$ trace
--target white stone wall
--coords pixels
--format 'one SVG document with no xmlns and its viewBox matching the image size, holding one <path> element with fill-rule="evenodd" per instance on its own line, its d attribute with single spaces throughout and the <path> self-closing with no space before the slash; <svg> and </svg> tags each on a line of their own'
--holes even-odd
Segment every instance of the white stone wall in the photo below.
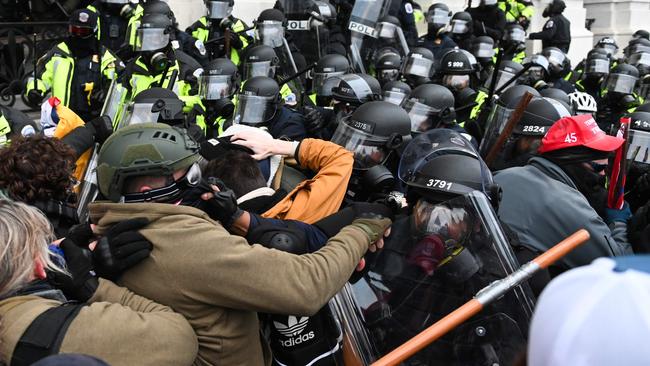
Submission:
<svg viewBox="0 0 650 366">
<path fill-rule="evenodd" d="M 616 40 L 620 48 L 621 52 L 630 39 L 632 34 L 639 29 L 643 29 L 650 30 L 650 0 L 637 0 L 633 1 L 625 0 L 585 0 L 585 5 L 587 12 L 587 17 L 596 19 L 591 28 L 594 34 L 594 43 L 605 36 L 613 36 Z"/>
</svg>

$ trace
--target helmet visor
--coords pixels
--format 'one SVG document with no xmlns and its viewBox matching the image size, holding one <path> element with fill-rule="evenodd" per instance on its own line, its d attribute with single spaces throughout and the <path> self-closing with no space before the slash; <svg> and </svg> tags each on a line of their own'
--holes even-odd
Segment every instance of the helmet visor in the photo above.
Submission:
<svg viewBox="0 0 650 366">
<path fill-rule="evenodd" d="M 499 70 L 497 74 L 497 78 L 495 88 L 495 90 L 498 90 L 510 80 L 514 78 L 515 74 L 505 70 Z M 490 84 L 491 80 L 487 79 L 484 86 L 489 89 Z"/>
<path fill-rule="evenodd" d="M 313 79 L 313 92 L 315 92 L 320 96 L 331 96 L 332 90 L 337 84 L 338 80 L 335 76 L 340 76 L 344 74 L 344 72 L 333 72 L 329 73 L 315 73 Z"/>
<path fill-rule="evenodd" d="M 283 45 L 284 29 L 282 23 L 277 21 L 264 21 L 257 24 L 257 28 L 256 32 L 258 37 L 262 42 L 265 45 L 275 48 L 279 47 Z"/>
<path fill-rule="evenodd" d="M 607 74 L 609 71 L 609 62 L 608 60 L 598 59 L 589 59 L 586 64 L 585 71 L 586 73 L 590 73 Z"/>
<path fill-rule="evenodd" d="M 380 139 L 359 129 L 351 127 L 349 123 L 356 123 L 350 119 L 350 115 L 342 118 L 338 122 L 338 126 L 331 140 L 333 142 L 343 147 L 354 154 L 354 169 L 365 170 L 369 169 L 384 162 L 388 156 L 388 154 L 385 148 L 386 139 Z M 360 121 L 358 124 L 363 125 Z"/>
<path fill-rule="evenodd" d="M 152 51 L 161 49 L 165 47 L 169 44 L 170 36 L 166 29 L 162 28 L 139 28 L 136 33 L 136 51 Z"/>
<path fill-rule="evenodd" d="M 504 40 L 519 43 L 523 43 L 525 40 L 526 34 L 524 30 L 520 28 L 513 28 L 507 29 L 504 35 Z"/>
<path fill-rule="evenodd" d="M 202 99 L 211 100 L 217 100 L 231 96 L 234 92 L 234 88 L 231 82 L 231 76 L 227 75 L 206 75 L 204 74 L 199 77 L 199 94 Z"/>
<path fill-rule="evenodd" d="M 565 61 L 566 57 L 564 53 L 558 50 L 552 49 L 551 49 L 544 52 L 549 64 L 557 67 L 561 67 Z"/>
<path fill-rule="evenodd" d="M 623 94 L 630 94 L 633 92 L 634 88 L 637 78 L 631 75 L 617 74 L 615 73 L 608 76 L 605 88 L 610 92 L 615 92 Z"/>
<path fill-rule="evenodd" d="M 403 67 L 403 74 L 417 76 L 427 78 L 431 76 L 432 72 L 433 65 L 433 61 L 422 57 L 415 57 L 415 55 L 410 55 L 406 60 Z"/>
<path fill-rule="evenodd" d="M 532 64 L 534 68 L 535 67 L 539 67 L 545 70 L 545 71 L 548 70 L 549 65 L 549 61 L 548 60 L 545 56 L 536 54 L 526 58 L 523 62 L 523 65 Z"/>
<path fill-rule="evenodd" d="M 377 76 L 379 81 L 383 83 L 385 83 L 389 81 L 394 81 L 398 79 L 399 74 L 399 70 L 397 69 L 379 69 L 381 70 L 377 70 Z"/>
<path fill-rule="evenodd" d="M 276 70 L 276 66 L 273 65 L 271 61 L 260 61 L 258 62 L 249 62 L 245 63 L 244 68 L 244 79 L 249 79 L 256 76 L 264 76 L 274 78 Z"/>
<path fill-rule="evenodd" d="M 650 130 L 650 121 L 643 121 L 637 120 L 633 122 L 633 128 L 645 129 L 647 131 L 641 131 L 637 129 L 630 129 L 628 137 L 629 146 L 627 152 L 627 159 L 630 160 L 645 164 L 650 164 L 650 132 L 645 132 Z"/>
<path fill-rule="evenodd" d="M 448 24 L 451 18 L 449 11 L 439 8 L 434 8 L 427 13 L 427 22 L 431 24 L 444 25 Z"/>
<path fill-rule="evenodd" d="M 385 101 L 400 106 L 408 96 L 406 93 L 398 91 L 388 90 L 382 93 L 383 97 L 383 101 Z"/>
<path fill-rule="evenodd" d="M 439 111 L 435 110 L 429 106 L 419 102 L 415 99 L 408 99 L 405 103 L 403 107 L 407 112 L 411 121 L 411 132 L 423 132 L 439 126 L 433 124 L 435 117 Z"/>
<path fill-rule="evenodd" d="M 465 34 L 469 32 L 469 28 L 468 21 L 460 19 L 453 19 L 455 20 L 451 20 L 451 33 L 456 34 Z"/>
<path fill-rule="evenodd" d="M 628 48 L 628 54 L 632 54 L 644 52 L 646 53 L 650 53 L 650 47 L 646 45 L 640 44 L 634 44 Z"/>
<path fill-rule="evenodd" d="M 354 103 L 364 102 L 370 99 L 373 94 L 373 92 L 367 82 L 362 78 L 357 75 L 351 74 L 348 74 L 333 78 L 336 85 L 332 90 L 338 97 L 343 98 L 348 102 L 356 102 Z"/>
<path fill-rule="evenodd" d="M 127 110 L 127 114 L 124 116 L 123 121 L 124 122 L 123 127 L 136 124 L 158 122 L 160 111 L 156 112 L 152 112 L 155 103 L 133 103 Z"/>
<path fill-rule="evenodd" d="M 380 23 L 379 24 L 379 28 L 378 34 L 380 38 L 390 39 L 394 39 L 396 30 L 396 25 L 388 22 L 382 22 Z"/>
<path fill-rule="evenodd" d="M 494 44 L 479 42 L 481 43 L 475 43 L 472 47 L 472 52 L 476 58 L 491 58 L 493 57 L 495 52 L 494 49 Z"/>
<path fill-rule="evenodd" d="M 628 62 L 633 65 L 638 67 L 639 65 L 650 66 L 650 52 L 642 52 L 640 53 L 635 53 L 630 56 Z"/>
<path fill-rule="evenodd" d="M 492 110 L 488 118 L 486 125 L 486 131 L 483 139 L 481 142 L 479 149 L 481 155 L 486 156 L 489 151 L 497 140 L 505 127 L 510 116 L 514 110 L 497 103 L 495 107 Z"/>
<path fill-rule="evenodd" d="M 601 46 L 600 47 L 606 51 L 608 56 L 610 56 L 615 55 L 618 49 L 618 48 L 616 45 L 612 44 L 601 44 Z"/>
<path fill-rule="evenodd" d="M 228 17 L 232 12 L 232 8 L 228 2 L 220 1 L 209 1 L 206 3 L 207 9 L 208 18 L 213 19 L 223 19 Z"/>
<path fill-rule="evenodd" d="M 470 80 L 470 75 L 445 75 L 442 80 L 442 84 L 448 88 L 452 90 L 460 91 L 464 89 L 469 86 Z"/>
<path fill-rule="evenodd" d="M 271 120 L 275 114 L 276 110 L 275 102 L 277 98 L 273 97 L 268 97 L 245 95 L 240 94 L 238 97 L 238 102 L 235 109 L 233 123 L 238 124 L 258 125 L 263 124 Z"/>
</svg>

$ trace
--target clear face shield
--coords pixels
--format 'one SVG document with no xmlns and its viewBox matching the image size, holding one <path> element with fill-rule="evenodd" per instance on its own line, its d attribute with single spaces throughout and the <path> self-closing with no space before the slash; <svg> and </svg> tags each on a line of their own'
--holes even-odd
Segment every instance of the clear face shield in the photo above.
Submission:
<svg viewBox="0 0 650 366">
<path fill-rule="evenodd" d="M 382 22 L 378 23 L 378 37 L 380 38 L 387 39 L 391 40 L 396 38 L 397 36 L 396 37 L 397 26 L 394 24 L 387 22 Z"/>
<path fill-rule="evenodd" d="M 505 70 L 498 70 L 496 78 L 497 78 L 494 90 L 498 90 L 509 81 L 514 78 L 516 74 Z M 485 82 L 483 86 L 487 89 L 489 89 L 491 82 L 491 78 L 488 78 Z"/>
<path fill-rule="evenodd" d="M 354 169 L 362 170 L 366 170 L 378 165 L 383 164 L 388 157 L 389 153 L 385 146 L 388 141 L 384 138 L 378 138 L 362 130 L 352 127 L 351 124 L 359 125 L 361 128 L 367 125 L 353 120 L 348 116 L 343 116 L 337 121 L 338 126 L 331 140 L 334 143 L 343 147 L 354 154 Z"/>
<path fill-rule="evenodd" d="M 282 23 L 277 21 L 264 21 L 257 24 L 256 29 L 256 33 L 257 37 L 263 44 L 271 47 L 276 48 L 283 46 L 284 32 L 284 28 Z"/>
<path fill-rule="evenodd" d="M 123 126 L 127 126 L 136 124 L 158 122 L 160 111 L 156 112 L 153 112 L 154 106 L 154 102 L 150 103 L 134 103 L 128 106 L 126 113 L 122 118 Z"/>
<path fill-rule="evenodd" d="M 235 108 L 233 122 L 235 124 L 258 125 L 262 125 L 269 122 L 274 117 L 276 110 L 275 105 L 276 97 L 266 97 L 238 94 L 238 102 Z"/>
<path fill-rule="evenodd" d="M 585 74 L 594 74 L 605 75 L 609 73 L 609 69 L 610 65 L 608 60 L 596 59 L 590 59 L 586 61 L 585 70 Z"/>
<path fill-rule="evenodd" d="M 504 129 L 507 122 L 514 110 L 498 103 L 497 103 L 490 113 L 486 125 L 486 129 L 484 137 L 480 144 L 479 151 L 482 156 L 486 156 L 489 151 L 496 141 Z"/>
<path fill-rule="evenodd" d="M 164 48 L 168 45 L 170 40 L 170 36 L 167 30 L 163 28 L 139 28 L 136 33 L 136 42 L 135 51 L 153 51 L 158 50 Z"/>
<path fill-rule="evenodd" d="M 416 204 L 410 217 L 394 222 L 391 236 L 385 240 L 385 247 L 377 256 L 372 267 L 357 283 L 347 285 L 334 301 L 335 312 L 342 320 L 351 344 L 365 363 L 369 364 L 408 340 L 471 299 L 478 290 L 511 273 L 519 266 L 486 196 L 480 192 L 476 191 L 441 203 L 434 203 L 420 199 Z M 487 308 L 468 323 L 452 330 L 441 340 L 432 343 L 409 359 L 410 364 L 427 365 L 462 365 L 511 364 L 525 342 L 533 301 L 528 286 L 524 285 L 507 294 L 494 305 Z"/>
<path fill-rule="evenodd" d="M 411 55 L 406 59 L 402 68 L 402 73 L 405 75 L 409 75 L 427 78 L 431 76 L 433 68 L 433 61 L 422 57 L 417 57 L 420 55 Z"/>
<path fill-rule="evenodd" d="M 439 8 L 435 8 L 428 12 L 426 18 L 428 24 L 434 24 L 440 26 L 445 26 L 449 24 L 451 17 L 448 11 Z"/>
<path fill-rule="evenodd" d="M 526 38 L 526 34 L 524 30 L 519 28 L 509 28 L 511 29 L 507 29 L 504 35 L 504 41 L 508 42 L 517 43 L 522 43 L 524 42 Z"/>
<path fill-rule="evenodd" d="M 638 163 L 646 164 L 650 164 L 650 121 L 642 121 L 638 120 L 633 122 L 633 126 L 636 128 L 641 128 L 645 130 L 631 129 L 629 130 L 628 141 L 629 144 L 627 152 L 627 159 L 632 160 Z"/>
<path fill-rule="evenodd" d="M 561 68 L 566 58 L 566 55 L 560 51 L 551 49 L 546 51 L 545 55 L 548 61 L 549 65 L 553 65 L 555 67 L 559 67 Z"/>
<path fill-rule="evenodd" d="M 208 75 L 202 74 L 199 78 L 199 86 L 198 93 L 201 98 L 207 100 L 217 100 L 229 97 L 233 95 L 235 91 L 232 83 L 231 76 L 227 75 Z"/>
<path fill-rule="evenodd" d="M 332 96 L 332 89 L 338 85 L 339 79 L 335 78 L 338 76 L 344 75 L 344 72 L 326 72 L 324 73 L 314 73 L 312 85 L 313 85 L 312 92 L 320 96 Z"/>
<path fill-rule="evenodd" d="M 275 76 L 277 66 L 274 66 L 271 61 L 261 61 L 259 62 L 246 62 L 244 65 L 243 75 L 245 80 L 249 79 L 256 76 L 264 76 L 272 78 Z"/>
<path fill-rule="evenodd" d="M 469 26 L 468 21 L 459 19 L 454 19 L 452 20 L 451 21 L 451 33 L 454 34 L 461 35 L 469 33 Z"/>
<path fill-rule="evenodd" d="M 630 75 L 616 74 L 609 74 L 605 84 L 605 88 L 610 92 L 614 92 L 622 94 L 631 94 L 634 90 L 635 85 L 638 78 Z"/>
<path fill-rule="evenodd" d="M 468 87 L 470 83 L 470 75 L 444 75 L 442 79 L 442 85 L 454 91 L 460 91 Z"/>
<path fill-rule="evenodd" d="M 494 45 L 489 43 L 485 43 L 481 42 L 482 43 L 476 43 L 472 45 L 472 54 L 478 59 L 491 59 L 494 55 L 495 51 L 494 50 Z"/>
<path fill-rule="evenodd" d="M 606 51 L 608 56 L 610 57 L 616 54 L 618 50 L 618 48 L 616 45 L 612 44 L 603 44 L 599 47 Z"/>
<path fill-rule="evenodd" d="M 400 106 L 408 96 L 407 94 L 401 91 L 393 90 L 387 90 L 382 92 L 382 100 L 390 103 L 393 104 Z"/>
<path fill-rule="evenodd" d="M 379 69 L 381 70 L 377 70 L 377 78 L 380 83 L 383 84 L 390 81 L 394 81 L 398 79 L 399 75 L 399 70 L 397 69 Z"/>
<path fill-rule="evenodd" d="M 210 19 L 224 19 L 231 15 L 233 9 L 228 1 L 206 1 L 207 13 L 207 17 Z"/>
<path fill-rule="evenodd" d="M 409 99 L 404 103 L 403 108 L 408 114 L 411 121 L 411 131 L 413 132 L 420 133 L 438 127 L 439 121 L 437 117 L 440 112 L 429 106 L 420 102 L 415 99 Z"/>
<path fill-rule="evenodd" d="M 650 67 L 650 51 L 648 52 L 635 53 L 630 56 L 628 60 L 628 63 L 637 67 L 640 65 Z"/>
</svg>

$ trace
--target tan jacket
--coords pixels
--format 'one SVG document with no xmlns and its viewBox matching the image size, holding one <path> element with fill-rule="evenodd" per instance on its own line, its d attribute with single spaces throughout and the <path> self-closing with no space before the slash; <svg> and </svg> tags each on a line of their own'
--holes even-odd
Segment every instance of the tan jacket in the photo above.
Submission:
<svg viewBox="0 0 650 366">
<path fill-rule="evenodd" d="M 97 223 L 100 231 L 112 224 L 129 218 L 146 217 L 152 222 L 140 231 L 153 245 L 152 255 L 123 275 L 121 283 L 133 291 L 167 305 L 185 316 L 193 327 L 199 340 L 199 352 L 195 365 L 255 365 L 270 364 L 270 352 L 265 342 L 261 342 L 257 312 L 302 315 L 312 315 L 322 307 L 346 282 L 369 245 L 369 239 L 363 230 L 352 227 L 345 228 L 318 252 L 300 256 L 255 245 L 249 245 L 244 238 L 231 235 L 220 225 L 198 209 L 168 204 L 146 203 L 121 204 L 109 203 L 95 203 L 90 206 L 91 220 Z"/>
<path fill-rule="evenodd" d="M 71 323 L 65 335 L 60 348 L 60 353 L 78 353 L 90 355 L 103 360 L 112 366 L 129 365 L 190 365 L 194 360 L 198 347 L 196 338 L 192 329 L 184 318 L 167 307 L 137 295 L 108 281 L 100 280 L 98 289 L 89 301 L 89 305 L 83 307 Z M 10 362 L 18 340 L 36 317 L 50 308 L 59 306 L 60 302 L 35 296 L 17 296 L 0 301 L 0 358 Z"/>
<path fill-rule="evenodd" d="M 301 142 L 298 157 L 301 167 L 318 173 L 313 178 L 303 181 L 282 200 L 262 215 L 262 217 L 302 221 L 309 224 L 313 224 L 323 218 L 337 212 L 342 204 L 352 172 L 354 160 L 352 153 L 342 147 L 331 142 L 315 139 L 305 139 Z"/>
</svg>

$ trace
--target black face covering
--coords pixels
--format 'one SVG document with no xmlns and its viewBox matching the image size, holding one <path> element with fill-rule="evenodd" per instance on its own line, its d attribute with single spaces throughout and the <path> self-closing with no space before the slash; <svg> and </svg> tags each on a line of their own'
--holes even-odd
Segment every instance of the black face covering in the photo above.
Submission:
<svg viewBox="0 0 650 366">
<path fill-rule="evenodd" d="M 69 47 L 70 51 L 75 58 L 85 58 L 97 53 L 97 42 L 93 35 L 92 37 L 85 38 L 73 37 L 68 37 L 66 43 Z"/>
<path fill-rule="evenodd" d="M 560 165 L 563 170 L 572 180 L 575 184 L 577 188 L 587 199 L 591 207 L 597 212 L 599 216 L 604 217 L 605 210 L 607 202 L 607 191 L 605 188 L 605 183 L 606 179 L 604 175 L 600 175 L 583 166 L 583 163 L 565 163 Z"/>
</svg>

